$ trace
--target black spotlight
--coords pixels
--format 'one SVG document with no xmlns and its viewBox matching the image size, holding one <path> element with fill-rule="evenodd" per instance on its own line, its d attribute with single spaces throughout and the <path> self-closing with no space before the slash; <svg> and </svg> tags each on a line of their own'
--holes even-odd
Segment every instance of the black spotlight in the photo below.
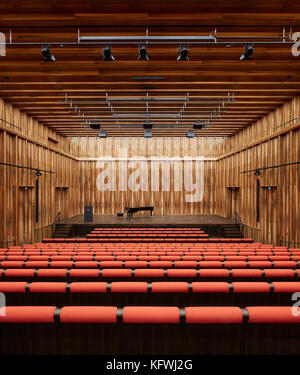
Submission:
<svg viewBox="0 0 300 375">
<path fill-rule="evenodd" d="M 244 48 L 244 55 L 243 53 L 240 57 L 240 60 L 251 60 L 251 56 L 252 57 L 254 51 L 254 47 L 251 45 L 245 45 Z"/>
<path fill-rule="evenodd" d="M 260 171 L 261 170 L 257 169 L 254 174 L 257 176 L 261 175 L 260 174 Z"/>
<path fill-rule="evenodd" d="M 188 55 L 189 51 L 188 46 L 184 45 L 182 46 L 180 46 L 179 51 L 180 55 L 178 56 L 177 61 L 189 61 Z"/>
<path fill-rule="evenodd" d="M 55 57 L 51 54 L 50 47 L 48 45 L 44 45 L 43 47 L 42 45 L 42 49 L 41 52 L 43 56 L 45 62 L 53 62 L 55 61 Z"/>
<path fill-rule="evenodd" d="M 193 130 L 188 130 L 186 134 L 186 137 L 189 138 L 194 138 L 195 136 L 195 134 Z"/>
<path fill-rule="evenodd" d="M 112 57 L 112 53 L 111 46 L 109 45 L 105 45 L 102 50 L 103 56 L 103 60 L 106 61 L 113 61 L 115 60 L 113 56 Z"/>
<path fill-rule="evenodd" d="M 193 126 L 193 129 L 195 129 L 199 130 L 203 128 L 205 124 L 204 123 L 200 121 L 196 121 Z"/>
<path fill-rule="evenodd" d="M 39 177 L 43 174 L 38 170 L 37 172 L 36 170 L 36 176 Z"/>
<path fill-rule="evenodd" d="M 143 128 L 146 130 L 151 130 L 152 128 L 152 123 L 148 118 L 143 124 Z"/>
<path fill-rule="evenodd" d="M 143 45 L 139 47 L 139 55 L 138 60 L 144 60 L 149 61 L 149 55 L 148 57 L 147 47 L 144 45 Z"/>
<path fill-rule="evenodd" d="M 101 126 L 100 127 L 100 122 L 96 120 L 94 120 L 90 122 L 89 126 L 90 128 L 95 130 L 99 130 Z"/>
</svg>

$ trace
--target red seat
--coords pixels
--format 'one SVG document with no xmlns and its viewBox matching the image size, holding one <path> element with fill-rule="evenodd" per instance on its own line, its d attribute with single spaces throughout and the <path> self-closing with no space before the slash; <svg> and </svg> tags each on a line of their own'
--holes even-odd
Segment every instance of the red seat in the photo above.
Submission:
<svg viewBox="0 0 300 375">
<path fill-rule="evenodd" d="M 107 283 L 105 282 L 72 282 L 70 285 L 70 292 L 73 293 L 106 293 L 107 291 Z"/>
<path fill-rule="evenodd" d="M 93 268 L 98 268 L 98 264 L 97 261 L 76 261 L 75 264 L 75 268 L 86 268 L 84 269 Z"/>
<path fill-rule="evenodd" d="M 246 268 L 247 266 L 247 262 L 245 261 L 225 261 L 224 264 L 225 268 Z"/>
<path fill-rule="evenodd" d="M 71 261 L 51 261 L 51 268 L 72 268 L 73 266 L 73 262 Z"/>
<path fill-rule="evenodd" d="M 121 261 L 101 261 L 100 263 L 100 267 L 103 268 L 122 268 L 123 264 L 123 262 Z"/>
<path fill-rule="evenodd" d="M 192 289 L 193 293 L 229 293 L 229 284 L 225 282 L 193 282 L 192 285 Z"/>
<path fill-rule="evenodd" d="M 6 268 L 22 268 L 24 263 L 23 261 L 2 261 L 1 263 L 1 267 Z"/>
<path fill-rule="evenodd" d="M 266 269 L 264 270 L 266 278 L 267 277 L 273 277 L 271 278 L 278 277 L 283 277 L 294 278 L 295 276 L 294 271 L 291 269 Z"/>
<path fill-rule="evenodd" d="M 222 268 L 222 262 L 220 261 L 200 261 L 199 263 L 199 267 L 202 268 Z"/>
<path fill-rule="evenodd" d="M 229 270 L 227 269 L 200 269 L 200 278 L 205 277 L 219 277 L 228 278 L 229 276 Z"/>
<path fill-rule="evenodd" d="M 294 261 L 273 261 L 274 267 L 275 268 L 292 268 L 292 269 L 297 267 L 297 263 Z"/>
<path fill-rule="evenodd" d="M 0 315 L 0 323 L 54 323 L 54 312 L 56 309 L 56 307 L 50 306 L 5 306 L 5 316 Z"/>
<path fill-rule="evenodd" d="M 152 285 L 152 292 L 155 293 L 187 293 L 188 291 L 188 283 L 186 282 L 153 282 Z"/>
<path fill-rule="evenodd" d="M 105 277 L 130 277 L 132 276 L 132 272 L 131 269 L 103 269 L 102 272 L 102 276 Z"/>
<path fill-rule="evenodd" d="M 111 292 L 114 293 L 147 293 L 148 289 L 147 284 L 147 282 L 112 282 L 111 285 Z"/>
<path fill-rule="evenodd" d="M 71 269 L 70 272 L 70 277 L 99 277 L 99 270 L 97 269 Z"/>
<path fill-rule="evenodd" d="M 34 276 L 34 269 L 6 269 L 5 272 L 5 277 L 30 277 L 30 278 Z"/>
<path fill-rule="evenodd" d="M 175 268 L 197 268 L 197 261 L 175 261 Z"/>
<path fill-rule="evenodd" d="M 0 292 L 5 293 L 25 293 L 25 288 L 27 284 L 27 282 L 1 282 L 0 285 Z"/>
<path fill-rule="evenodd" d="M 232 272 L 232 276 L 235 277 L 262 277 L 262 271 L 258 269 L 233 269 Z"/>
<path fill-rule="evenodd" d="M 135 269 L 134 273 L 135 277 L 164 277 L 164 270 L 162 269 Z"/>
<path fill-rule="evenodd" d="M 233 287 L 233 292 L 236 293 L 269 293 L 270 291 L 270 286 L 268 283 L 264 282 L 234 282 L 232 283 Z"/>
<path fill-rule="evenodd" d="M 31 293 L 66 293 L 66 289 L 67 283 L 63 282 L 32 282 L 29 287 L 30 294 Z"/>
<path fill-rule="evenodd" d="M 249 323 L 276 323 L 278 324 L 283 323 L 287 324 L 288 323 L 300 323 L 300 309 L 296 307 L 294 312 L 292 306 L 254 306 L 246 308 L 249 314 Z M 294 315 L 293 312 L 297 313 L 297 316 Z"/>
<path fill-rule="evenodd" d="M 274 292 L 277 293 L 277 292 L 282 293 L 287 293 L 300 292 L 300 282 L 272 282 L 272 283 L 274 286 Z"/>
<path fill-rule="evenodd" d="M 124 307 L 123 312 L 123 322 L 126 323 L 179 323 L 179 307 L 171 307 L 149 306 L 136 307 L 134 306 L 130 306 L 128 307 Z"/>
<path fill-rule="evenodd" d="M 242 311 L 239 307 L 212 307 L 185 307 L 186 317 L 186 323 L 209 324 L 241 324 L 243 320 L 243 316 Z"/>
<path fill-rule="evenodd" d="M 73 261 L 92 261 L 93 259 L 93 255 L 74 255 L 73 257 Z M 62 260 L 66 260 L 68 259 L 64 259 Z"/>
<path fill-rule="evenodd" d="M 25 262 L 25 267 L 28 268 L 48 268 L 48 266 L 49 262 L 47 261 L 29 261 Z"/>
<path fill-rule="evenodd" d="M 140 261 L 125 261 L 125 267 L 128 268 L 145 268 L 147 267 L 147 263 L 146 261 L 142 261 L 138 260 Z"/>
<path fill-rule="evenodd" d="M 249 261 L 248 264 L 249 262 L 249 267 L 252 268 L 270 268 L 272 267 L 272 263 L 269 261 Z"/>
<path fill-rule="evenodd" d="M 197 277 L 197 270 L 195 269 L 168 269 L 167 272 L 167 276 L 170 277 L 190 277 L 194 278 Z"/>
<path fill-rule="evenodd" d="M 153 268 L 172 268 L 172 261 L 150 261 L 150 267 Z"/>
<path fill-rule="evenodd" d="M 39 269 L 37 272 L 37 276 L 40 277 L 66 277 L 67 273 L 67 269 Z"/>
<path fill-rule="evenodd" d="M 117 323 L 117 307 L 105 306 L 66 306 L 61 309 L 60 314 L 60 322 L 63 323 Z"/>
</svg>

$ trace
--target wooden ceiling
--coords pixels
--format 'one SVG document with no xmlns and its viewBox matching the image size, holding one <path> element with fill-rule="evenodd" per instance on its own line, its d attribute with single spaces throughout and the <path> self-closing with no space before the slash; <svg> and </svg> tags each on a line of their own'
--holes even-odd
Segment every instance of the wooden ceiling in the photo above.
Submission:
<svg viewBox="0 0 300 375">
<path fill-rule="evenodd" d="M 293 56 L 291 51 L 292 43 L 290 36 L 300 30 L 300 2 L 273 0 L 244 2 L 236 0 L 220 1 L 203 1 L 155 0 L 150 2 L 133 0 L 78 1 L 39 0 L 0 2 L 0 31 L 5 34 L 7 43 L 6 56 L 0 56 L 0 96 L 20 109 L 65 136 L 94 136 L 98 133 L 88 128 L 85 120 L 99 119 L 108 136 L 143 136 L 144 131 L 142 126 L 147 108 L 146 99 L 132 100 L 148 96 L 148 109 L 153 125 L 153 136 L 184 136 L 196 120 L 209 121 L 209 125 L 194 132 L 199 136 L 230 136 L 253 123 L 300 93 L 300 57 Z M 103 61 L 102 54 L 103 43 L 96 44 L 78 43 L 78 29 L 81 36 L 144 36 L 148 28 L 148 36 L 207 36 L 216 31 L 217 43 L 197 44 L 189 43 L 189 61 L 177 61 L 179 44 L 148 44 L 149 61 L 138 61 L 138 46 L 133 44 L 111 44 L 115 61 Z M 44 62 L 41 53 L 42 43 L 49 43 L 56 62 Z M 246 42 L 254 44 L 254 53 L 250 61 L 239 61 Z M 282 41 L 285 26 L 285 43 L 269 43 Z M 234 101 L 228 99 L 228 95 L 234 95 Z M 119 97 L 124 100 L 106 100 Z"/>
</svg>

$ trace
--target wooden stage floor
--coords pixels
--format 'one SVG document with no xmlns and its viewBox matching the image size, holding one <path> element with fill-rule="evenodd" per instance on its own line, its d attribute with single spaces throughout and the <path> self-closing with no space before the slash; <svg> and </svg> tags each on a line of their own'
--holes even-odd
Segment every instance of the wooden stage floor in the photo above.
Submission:
<svg viewBox="0 0 300 375">
<path fill-rule="evenodd" d="M 139 226 L 190 226 L 211 225 L 215 225 L 230 224 L 235 222 L 231 219 L 228 219 L 221 216 L 213 215 L 169 215 L 165 216 L 135 215 L 133 219 L 128 220 L 126 215 L 122 218 L 118 219 L 116 215 L 94 215 L 94 219 L 93 222 L 84 223 L 84 215 L 77 215 L 70 218 L 60 220 L 62 224 L 83 225 L 81 224 L 89 225 L 112 226 Z"/>
</svg>

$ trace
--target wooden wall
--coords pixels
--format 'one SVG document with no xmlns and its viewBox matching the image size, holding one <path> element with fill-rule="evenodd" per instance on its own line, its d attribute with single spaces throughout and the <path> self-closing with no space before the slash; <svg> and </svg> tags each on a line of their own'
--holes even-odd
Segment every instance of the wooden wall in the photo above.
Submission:
<svg viewBox="0 0 300 375">
<path fill-rule="evenodd" d="M 78 200 L 79 193 L 78 184 L 79 175 L 76 160 L 69 153 L 72 148 L 70 140 L 60 136 L 0 99 L 0 161 L 3 162 L 47 170 L 51 170 L 56 173 L 43 173 L 39 180 L 39 219 L 36 223 L 36 175 L 34 171 L 0 165 L 0 247 L 4 246 L 3 242 L 15 243 L 24 243 L 38 241 L 50 234 L 51 226 L 56 215 L 60 210 L 63 217 L 76 215 L 79 211 Z M 68 189 L 60 190 L 56 187 L 67 187 Z"/>
<path fill-rule="evenodd" d="M 225 141 L 222 146 L 225 153 L 217 163 L 217 181 L 218 199 L 216 213 L 229 218 L 234 211 L 238 212 L 242 220 L 246 225 L 245 234 L 263 242 L 278 244 L 282 241 L 290 242 L 289 247 L 300 247 L 300 165 L 289 166 L 261 171 L 261 176 L 255 176 L 254 172 L 242 174 L 242 171 L 300 161 L 300 98 L 296 97 L 275 111 L 241 132 Z M 260 182 L 260 221 L 257 223 L 256 198 L 256 188 L 257 178 Z M 238 187 L 238 191 L 232 191 L 226 187 Z"/>
<path fill-rule="evenodd" d="M 216 145 L 223 142 L 224 138 L 206 137 L 190 139 L 185 138 L 155 137 L 148 139 L 140 137 L 124 138 L 118 137 L 102 139 L 87 137 L 72 138 L 76 154 L 81 159 L 80 202 L 81 212 L 85 205 L 93 205 L 96 214 L 115 214 L 119 211 L 123 211 L 125 206 L 155 206 L 154 215 L 199 214 L 213 214 L 215 210 L 216 194 L 214 183 L 216 178 L 215 171 Z M 116 172 L 116 184 L 115 191 L 108 189 L 102 192 L 97 183 L 97 179 L 102 171 L 110 167 L 114 168 L 112 173 Z M 145 185 L 137 187 L 131 185 L 133 175 L 141 167 L 143 179 Z M 165 160 L 162 164 L 155 164 L 154 160 L 133 164 L 136 158 L 155 158 L 159 157 Z M 103 157 L 122 158 L 132 158 L 130 162 L 124 161 L 104 162 Z M 119 171 L 124 167 L 126 176 L 125 181 L 126 187 L 120 182 Z M 194 183 L 199 185 L 204 181 L 203 198 L 200 191 L 201 185 L 196 192 L 189 183 Z M 162 165 L 168 168 L 168 162 L 170 162 L 170 190 L 166 182 L 168 174 Z M 192 202 L 188 202 L 188 195 L 199 192 L 199 196 Z M 182 159 L 187 157 L 192 159 L 198 157 L 204 157 L 205 161 L 193 160 L 188 163 Z M 178 184 L 177 172 L 181 174 L 182 184 Z M 185 180 L 191 167 L 190 181 Z M 156 179 L 160 179 L 159 187 L 154 186 Z M 103 161 L 99 165 L 93 158 Z M 177 158 L 177 161 L 170 161 L 170 158 Z M 141 182 L 138 177 L 137 184 Z"/>
<path fill-rule="evenodd" d="M 237 211 L 245 225 L 245 234 L 263 242 L 278 244 L 282 241 L 290 242 L 289 246 L 300 246 L 299 212 L 300 194 L 300 166 L 296 165 L 262 171 L 259 177 L 260 185 L 260 222 L 257 221 L 256 202 L 256 187 L 257 177 L 252 173 L 241 173 L 242 171 L 273 165 L 300 161 L 300 98 L 296 97 L 277 110 L 230 138 L 200 137 L 194 139 L 165 137 L 156 137 L 149 139 L 139 137 L 113 138 L 100 139 L 92 137 L 80 137 L 68 138 L 62 137 L 2 100 L 0 100 L 0 161 L 55 171 L 55 174 L 43 173 L 40 179 L 40 217 L 38 222 L 35 221 L 35 184 L 36 176 L 32 171 L 0 166 L 0 241 L 14 241 L 18 243 L 38 241 L 50 234 L 50 228 L 56 214 L 59 210 L 64 218 L 82 214 L 85 205 L 94 205 L 95 214 L 115 214 L 126 206 L 145 205 L 155 205 L 155 215 L 182 214 L 217 214 L 230 218 Z M 148 175 L 148 182 L 136 191 L 130 188 L 120 189 L 119 169 L 123 166 L 127 174 L 127 184 L 129 176 L 139 168 Z M 187 195 L 194 192 L 187 191 L 184 178 L 184 160 L 187 157 L 191 159 L 191 177 L 189 183 L 204 183 L 203 196 L 194 202 L 187 202 Z M 164 191 L 161 164 L 151 169 L 149 158 L 169 158 L 179 159 L 171 162 L 170 191 Z M 99 191 L 99 174 L 109 166 L 116 170 L 116 190 Z M 174 179 L 174 171 L 179 165 L 183 166 L 180 175 L 182 180 L 181 191 Z M 157 177 L 160 181 L 158 190 L 154 191 L 151 184 L 151 177 L 158 171 Z M 148 158 L 148 160 L 134 165 L 128 164 L 126 158 Z M 198 167 L 200 171 L 203 165 L 203 180 L 195 176 Z M 113 158 L 125 157 L 126 160 L 103 161 L 108 157 Z M 204 162 L 199 164 L 194 158 L 204 157 Z M 126 150 L 126 154 L 119 154 L 120 150 Z M 139 177 L 135 183 L 141 182 Z M 233 192 L 232 187 L 238 188 Z"/>
</svg>

